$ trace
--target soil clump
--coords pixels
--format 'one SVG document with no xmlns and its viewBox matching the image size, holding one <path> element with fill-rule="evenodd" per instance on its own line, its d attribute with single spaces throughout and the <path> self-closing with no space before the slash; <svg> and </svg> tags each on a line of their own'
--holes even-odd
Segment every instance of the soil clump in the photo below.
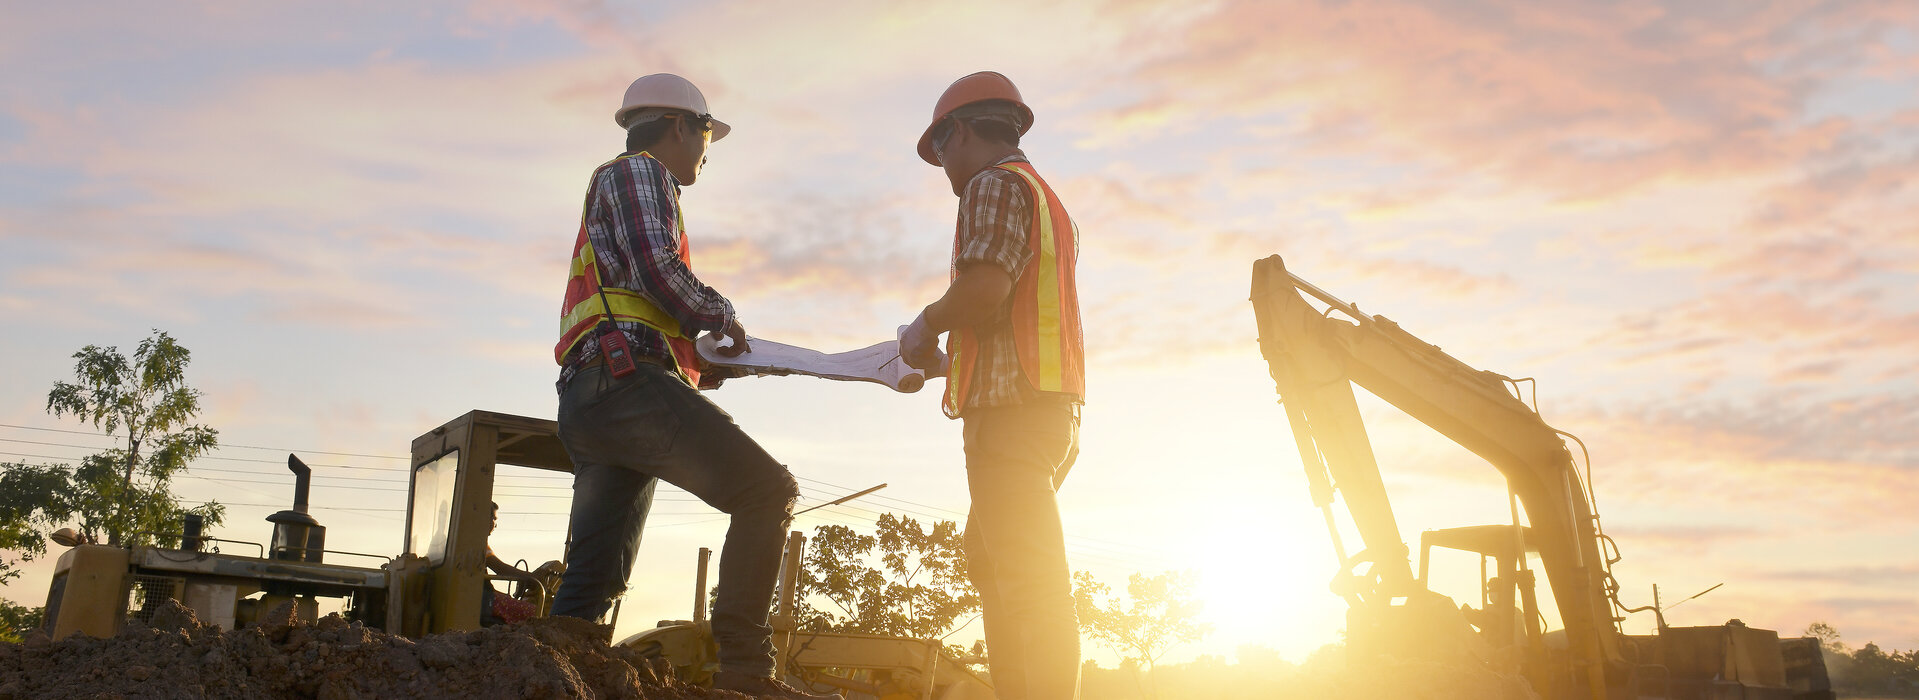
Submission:
<svg viewBox="0 0 1919 700">
<path fill-rule="evenodd" d="M 384 698 L 578 698 L 627 700 L 744 699 L 748 696 L 684 684 L 638 653 L 606 644 L 606 627 L 573 618 L 545 618 L 469 632 L 452 632 L 412 639 L 386 633 L 331 615 L 310 624 L 297 619 L 289 603 L 272 610 L 259 625 L 225 631 L 197 620 L 191 610 L 169 599 L 147 624 L 132 623 L 111 639 L 77 636 L 54 642 L 37 630 L 21 644 L 0 644 L 0 700 L 52 698 L 255 699 L 306 698 L 337 700 Z"/>
</svg>

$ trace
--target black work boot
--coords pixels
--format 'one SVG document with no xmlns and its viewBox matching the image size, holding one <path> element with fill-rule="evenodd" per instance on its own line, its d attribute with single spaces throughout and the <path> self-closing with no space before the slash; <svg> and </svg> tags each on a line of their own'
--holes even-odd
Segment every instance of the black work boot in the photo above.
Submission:
<svg viewBox="0 0 1919 700">
<path fill-rule="evenodd" d="M 841 694 L 814 694 L 796 689 L 774 678 L 753 676 L 737 672 L 721 671 L 714 675 L 714 689 L 719 690 L 726 690 L 745 694 L 761 700 L 845 700 Z"/>
</svg>

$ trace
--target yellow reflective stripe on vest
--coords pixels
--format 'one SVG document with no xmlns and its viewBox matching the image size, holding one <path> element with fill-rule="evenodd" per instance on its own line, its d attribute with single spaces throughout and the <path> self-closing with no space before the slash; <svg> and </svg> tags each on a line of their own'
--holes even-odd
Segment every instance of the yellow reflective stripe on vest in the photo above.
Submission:
<svg viewBox="0 0 1919 700">
<path fill-rule="evenodd" d="M 671 337 L 684 338 L 679 322 L 642 296 L 628 290 L 613 288 L 606 288 L 606 305 L 611 307 L 616 321 L 640 323 Z M 596 295 L 575 305 L 562 320 L 569 330 L 581 322 L 603 314 L 602 300 Z"/>
<path fill-rule="evenodd" d="M 947 391 L 942 404 L 942 408 L 949 418 L 958 418 L 959 407 L 964 405 L 965 397 L 960 394 L 968 388 L 957 374 L 960 368 L 964 366 L 962 362 L 971 362 L 970 356 L 963 358 L 962 343 L 956 341 L 950 344 L 949 365 L 953 370 L 949 372 L 947 379 Z"/>
<path fill-rule="evenodd" d="M 1027 171 L 1008 164 L 997 167 L 1019 175 L 1030 186 L 1035 202 L 1040 242 L 1036 263 L 1037 283 L 1037 306 L 1036 310 L 1038 377 L 1030 378 L 1038 391 L 1058 392 L 1063 390 L 1063 370 L 1061 364 L 1061 341 L 1062 315 L 1060 304 L 1056 239 L 1047 193 L 1041 182 Z"/>
<path fill-rule="evenodd" d="M 635 292 L 621 288 L 601 287 L 605 293 L 604 305 L 598 292 L 577 303 L 562 317 L 561 328 L 563 333 L 575 328 L 582 322 L 604 313 L 605 306 L 610 306 L 616 320 L 640 323 L 672 337 L 685 338 L 679 322 L 649 300 Z M 574 258 L 570 271 L 570 277 L 590 276 L 597 282 L 596 253 L 590 239 L 581 246 L 580 254 Z"/>
</svg>

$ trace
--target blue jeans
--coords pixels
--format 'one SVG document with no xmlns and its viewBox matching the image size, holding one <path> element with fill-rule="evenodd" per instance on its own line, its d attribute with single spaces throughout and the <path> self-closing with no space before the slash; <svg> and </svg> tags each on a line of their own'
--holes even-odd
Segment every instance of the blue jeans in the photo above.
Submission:
<svg viewBox="0 0 1919 700">
<path fill-rule="evenodd" d="M 798 486 L 789 471 L 742 431 L 728 414 L 662 366 L 640 363 L 633 374 L 615 380 L 598 363 L 576 373 L 561 396 L 558 418 L 560 440 L 573 462 L 575 477 L 567 567 L 553 605 L 553 614 L 599 620 L 627 585 L 658 479 L 679 487 L 732 518 L 722 550 L 712 624 L 722 670 L 769 677 L 775 667 L 768 619 Z"/>
<path fill-rule="evenodd" d="M 1056 493 L 1078 455 L 1079 409 L 1063 401 L 1041 400 L 1013 406 L 966 410 L 963 415 L 964 446 L 971 504 L 965 536 L 968 571 L 982 602 L 985 638 L 993 684 L 1000 700 L 1077 700 L 1080 680 L 1080 639 Z"/>
</svg>

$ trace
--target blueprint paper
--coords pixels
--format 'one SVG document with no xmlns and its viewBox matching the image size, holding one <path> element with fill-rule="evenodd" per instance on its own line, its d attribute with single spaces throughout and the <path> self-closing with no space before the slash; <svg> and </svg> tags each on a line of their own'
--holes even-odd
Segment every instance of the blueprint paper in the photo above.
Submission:
<svg viewBox="0 0 1919 700">
<path fill-rule="evenodd" d="M 899 356 L 897 340 L 884 341 L 862 349 L 831 354 L 748 336 L 750 351 L 735 357 L 727 357 L 718 353 L 719 341 L 714 335 L 708 334 L 695 341 L 698 352 L 707 364 L 753 376 L 805 375 L 840 381 L 862 381 L 881 384 L 901 393 L 916 393 L 925 383 L 924 373 L 907 366 Z"/>
</svg>

